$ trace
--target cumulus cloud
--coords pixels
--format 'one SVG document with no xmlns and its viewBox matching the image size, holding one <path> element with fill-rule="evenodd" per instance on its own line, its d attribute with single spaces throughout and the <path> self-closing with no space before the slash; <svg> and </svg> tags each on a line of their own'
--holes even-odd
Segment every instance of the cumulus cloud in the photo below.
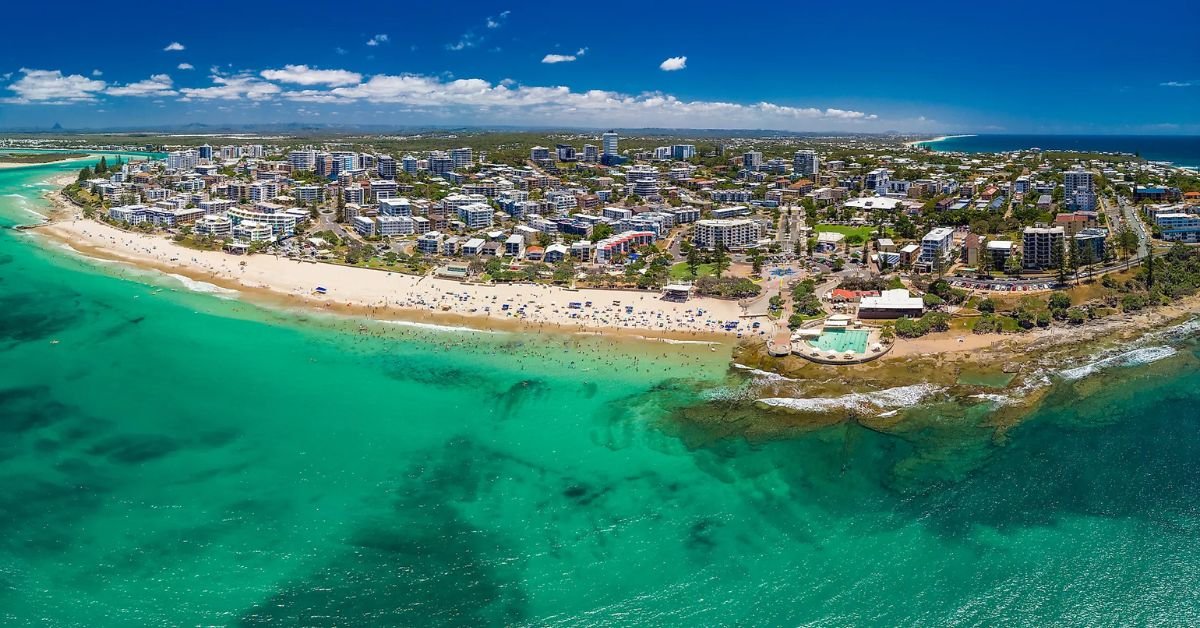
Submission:
<svg viewBox="0 0 1200 628">
<path fill-rule="evenodd" d="M 93 77 L 99 77 L 103 75 L 102 71 L 98 69 L 94 69 L 91 73 Z"/>
<path fill-rule="evenodd" d="M 261 76 L 266 79 L 274 81 L 308 86 L 319 85 L 340 86 L 361 83 L 362 75 L 358 73 L 344 70 L 323 70 L 311 68 L 306 65 L 287 65 L 282 69 L 274 69 L 261 71 Z"/>
<path fill-rule="evenodd" d="M 21 103 L 58 104 L 94 101 L 96 94 L 102 91 L 107 85 L 104 81 L 93 79 L 77 74 L 65 75 L 59 70 L 45 70 L 21 68 L 22 76 L 8 87 L 16 96 L 6 100 L 11 103 Z"/>
<path fill-rule="evenodd" d="M 765 102 L 746 104 L 712 101 L 684 101 L 670 95 L 654 92 L 633 95 L 604 90 L 574 91 L 565 86 L 524 86 L 506 80 L 495 84 L 482 79 L 444 79 L 431 76 L 408 74 L 404 75 L 376 75 L 358 85 L 284 92 L 280 97 L 299 102 L 341 104 L 360 102 L 401 105 L 467 119 L 500 115 L 525 122 L 630 126 L 670 126 L 804 129 L 815 123 L 845 127 L 878 118 L 874 114 L 833 108 L 797 107 Z"/>
<path fill-rule="evenodd" d="M 234 100 L 238 99 L 259 100 L 271 97 L 282 92 L 281 88 L 273 83 L 261 80 L 253 75 L 243 74 L 228 76 L 213 73 L 212 78 L 214 85 L 204 88 L 181 88 L 182 100 L 186 101 L 197 100 Z"/>
<path fill-rule="evenodd" d="M 173 88 L 173 81 L 167 74 L 156 74 L 147 79 L 123 86 L 111 86 L 104 92 L 111 96 L 157 97 L 177 95 L 177 93 Z"/>
<path fill-rule="evenodd" d="M 1167 87 L 1190 87 L 1194 85 L 1194 83 L 1190 81 L 1170 81 L 1166 82 L 1160 83 L 1160 86 Z"/>
<path fill-rule="evenodd" d="M 541 62 L 545 64 L 551 64 L 572 62 L 585 55 L 588 49 L 585 47 L 579 49 L 573 54 L 546 54 L 543 58 Z"/>
<path fill-rule="evenodd" d="M 185 46 L 178 42 L 172 42 L 166 46 L 163 50 L 166 51 L 181 51 L 185 50 Z"/>
<path fill-rule="evenodd" d="M 368 40 L 366 43 L 367 46 L 372 46 L 372 47 L 380 45 L 389 41 L 389 36 L 386 34 L 377 34 Z"/>
<path fill-rule="evenodd" d="M 678 71 L 686 68 L 687 56 L 678 56 L 676 57 L 672 57 L 665 60 L 659 66 L 662 71 Z"/>
<path fill-rule="evenodd" d="M 267 101 L 276 104 L 290 102 L 323 105 L 387 105 L 412 114 L 467 123 L 488 123 L 503 119 L 507 123 L 618 127 L 769 128 L 788 130 L 868 129 L 877 116 L 866 112 L 833 108 L 804 107 L 766 102 L 748 103 L 681 99 L 658 91 L 635 94 L 604 90 L 577 91 L 565 86 L 531 86 L 507 79 L 494 83 L 484 79 L 410 74 L 365 76 L 342 69 L 321 70 L 304 65 L 287 65 L 282 68 L 229 74 L 213 67 L 210 87 L 175 87 L 169 75 L 161 74 L 126 85 L 109 85 L 102 81 L 78 75 L 63 75 L 61 71 L 22 69 L 22 76 L 8 88 L 17 95 L 4 102 L 51 104 L 94 101 L 100 95 L 111 97 L 157 97 L 178 96 L 180 101 L 245 101 L 251 107 Z"/>
<path fill-rule="evenodd" d="M 178 64 L 177 69 L 182 70 L 190 70 L 194 69 L 194 66 L 189 63 L 184 62 L 186 63 L 182 63 Z"/>
</svg>

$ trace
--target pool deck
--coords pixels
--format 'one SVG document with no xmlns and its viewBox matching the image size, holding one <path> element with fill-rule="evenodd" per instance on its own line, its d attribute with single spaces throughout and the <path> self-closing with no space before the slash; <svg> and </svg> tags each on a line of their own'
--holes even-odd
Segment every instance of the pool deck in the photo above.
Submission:
<svg viewBox="0 0 1200 628">
<path fill-rule="evenodd" d="M 826 365 L 850 365 L 866 363 L 879 358 L 890 352 L 895 343 L 889 343 L 877 342 L 882 346 L 879 351 L 864 350 L 863 352 L 852 352 L 851 357 L 846 357 L 844 351 L 837 351 L 836 357 L 829 357 L 829 350 L 820 349 L 803 340 L 797 340 L 790 343 L 793 354 L 815 363 Z M 870 344 L 872 332 L 875 332 L 877 328 L 869 327 L 859 327 L 857 328 L 846 328 L 846 331 L 864 331 L 868 333 L 867 345 Z M 817 326 L 812 324 L 804 326 L 810 329 Z M 821 321 L 820 326 L 824 327 L 826 321 Z M 772 349 L 769 343 L 768 350 Z"/>
</svg>

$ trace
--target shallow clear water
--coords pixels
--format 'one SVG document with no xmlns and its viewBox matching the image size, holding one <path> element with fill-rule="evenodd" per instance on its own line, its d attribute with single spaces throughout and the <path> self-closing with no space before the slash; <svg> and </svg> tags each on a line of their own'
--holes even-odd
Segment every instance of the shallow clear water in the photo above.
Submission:
<svg viewBox="0 0 1200 628">
<path fill-rule="evenodd" d="M 1177 339 L 1177 353 L 1148 365 L 1115 364 L 1090 376 L 1060 383 L 1037 413 L 1000 440 L 989 423 L 990 401 L 967 407 L 940 402 L 907 409 L 896 431 L 885 435 L 849 422 L 763 442 L 725 436 L 753 406 L 717 393 L 746 381 L 707 347 L 618 345 L 601 338 L 447 332 L 264 310 L 227 298 L 186 291 L 178 281 L 114 264 L 93 264 L 5 228 L 0 236 L 0 614 L 6 625 L 177 625 L 580 624 L 703 625 L 726 623 L 847 625 L 1196 623 L 1200 618 L 1197 496 L 1200 492 L 1200 361 L 1194 339 Z M 0 225 L 27 222 L 39 188 L 56 166 L 0 172 Z"/>
</svg>

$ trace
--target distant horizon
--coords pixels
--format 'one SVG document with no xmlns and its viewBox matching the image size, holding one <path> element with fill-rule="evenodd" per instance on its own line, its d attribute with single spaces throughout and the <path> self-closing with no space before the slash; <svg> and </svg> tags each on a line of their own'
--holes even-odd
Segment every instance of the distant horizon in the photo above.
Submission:
<svg viewBox="0 0 1200 628">
<path fill-rule="evenodd" d="M 549 125 L 541 126 L 491 124 L 487 125 L 427 124 L 401 125 L 373 124 L 319 124 L 299 122 L 280 122 L 237 125 L 194 123 L 175 125 L 92 127 L 0 127 L 0 134 L 52 135 L 57 134 L 102 134 L 125 135 L 161 133 L 184 135 L 220 135 L 232 133 L 247 133 L 265 129 L 288 130 L 311 130 L 335 133 L 364 131 L 408 133 L 424 131 L 486 133 L 490 132 L 567 133 L 598 133 L 613 131 L 646 134 L 674 135 L 694 133 L 711 135 L 721 133 L 731 137 L 740 134 L 775 134 L 783 136 L 796 136 L 837 137 L 842 136 L 927 138 L 980 136 L 999 137 L 1200 137 L 1200 132 L 1056 132 L 972 131 L 968 130 L 931 132 L 890 130 L 884 131 L 844 131 L 792 130 L 768 128 L 674 127 L 570 126 Z"/>
</svg>

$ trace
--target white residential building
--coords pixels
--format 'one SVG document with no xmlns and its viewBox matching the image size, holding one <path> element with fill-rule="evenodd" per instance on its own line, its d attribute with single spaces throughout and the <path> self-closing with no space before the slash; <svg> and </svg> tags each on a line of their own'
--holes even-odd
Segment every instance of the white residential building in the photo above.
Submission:
<svg viewBox="0 0 1200 628">
<path fill-rule="evenodd" d="M 938 261 L 944 262 L 951 257 L 954 230 L 948 227 L 940 227 L 932 230 L 922 238 L 920 255 L 918 261 L 922 263 L 931 265 Z"/>
<path fill-rule="evenodd" d="M 1064 200 L 1068 209 L 1076 211 L 1093 211 L 1096 206 L 1096 198 L 1093 173 L 1080 167 L 1076 167 L 1063 173 L 1064 181 Z"/>
<path fill-rule="evenodd" d="M 758 223 L 749 219 L 712 219 L 710 220 L 700 220 L 695 223 L 694 241 L 697 246 L 708 249 L 715 248 L 719 243 L 727 249 L 738 249 L 745 248 L 755 245 L 761 237 L 761 229 Z"/>
<path fill-rule="evenodd" d="M 482 203 L 471 203 L 457 208 L 457 212 L 459 219 L 470 229 L 479 229 L 491 227 L 493 223 L 493 215 L 494 211 L 489 205 Z"/>
</svg>

